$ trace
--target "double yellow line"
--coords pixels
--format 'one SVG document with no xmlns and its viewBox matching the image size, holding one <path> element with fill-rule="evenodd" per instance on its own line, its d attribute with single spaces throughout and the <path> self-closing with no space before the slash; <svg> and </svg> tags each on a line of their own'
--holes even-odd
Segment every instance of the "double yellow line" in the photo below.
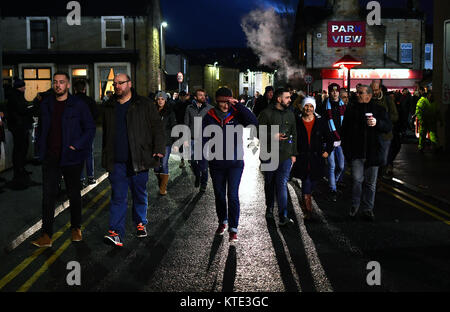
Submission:
<svg viewBox="0 0 450 312">
<path fill-rule="evenodd" d="M 44 264 L 16 291 L 20 292 L 26 292 L 34 283 L 66 249 L 67 249 L 71 242 L 71 238 L 68 238 L 54 253 L 50 258 L 46 260 Z M 24 260 L 0 280 L 0 290 L 8 284 L 23 271 L 40 255 L 48 248 L 39 248 L 30 256 Z M 83 215 L 107 194 L 106 193 L 112 188 L 109 186 L 93 198 L 82 211 Z M 82 225 L 81 229 L 84 230 L 89 223 L 109 204 L 110 200 L 109 198 L 102 202 L 102 204 L 97 209 Z M 52 236 L 53 243 L 67 231 L 69 230 L 71 225 L 69 221 Z"/>
<path fill-rule="evenodd" d="M 450 213 L 439 208 L 414 196 L 395 187 L 389 185 L 383 182 L 380 183 L 383 187 L 383 191 L 402 201 L 415 208 L 448 225 L 450 225 Z"/>
</svg>

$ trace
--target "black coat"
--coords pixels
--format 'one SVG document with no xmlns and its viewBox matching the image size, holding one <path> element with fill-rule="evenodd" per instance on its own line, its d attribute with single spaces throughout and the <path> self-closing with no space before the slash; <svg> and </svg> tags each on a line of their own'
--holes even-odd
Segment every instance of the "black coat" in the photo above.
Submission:
<svg viewBox="0 0 450 312">
<path fill-rule="evenodd" d="M 16 89 L 12 89 L 8 97 L 7 108 L 7 116 L 8 128 L 12 131 L 16 130 L 31 129 L 33 121 L 32 116 L 32 109 L 28 107 L 28 103 L 24 97 L 24 93 Z"/>
<path fill-rule="evenodd" d="M 171 137 L 171 132 L 173 127 L 177 125 L 177 122 L 176 117 L 170 102 L 167 102 L 161 111 L 159 111 L 160 118 L 164 125 L 166 139 L 165 143 L 167 145 L 165 146 L 172 145 L 176 138 L 175 137 Z M 157 104 L 155 104 L 157 109 L 159 109 L 158 108 Z"/>
<path fill-rule="evenodd" d="M 129 145 L 129 150 L 131 155 L 132 171 L 139 172 L 160 166 L 158 161 L 152 155 L 158 153 L 165 155 L 165 145 L 166 141 L 163 123 L 155 106 L 149 98 L 137 95 L 133 88 L 132 90 L 133 94 L 131 100 L 126 116 Z M 102 165 L 108 172 L 112 172 L 114 165 L 114 156 L 116 109 L 116 103 L 117 99 L 113 96 L 104 104 L 103 115 Z"/>
<path fill-rule="evenodd" d="M 325 159 L 321 156 L 324 152 L 331 153 L 333 149 L 334 138 L 328 127 L 327 120 L 324 118 L 316 117 L 311 133 L 310 145 L 308 142 L 308 136 L 306 128 L 300 115 L 296 115 L 297 139 L 297 145 L 298 153 L 296 161 L 291 171 L 293 177 L 305 179 L 309 174 L 313 180 L 318 180 L 324 176 Z"/>
<path fill-rule="evenodd" d="M 98 119 L 99 115 L 99 111 L 96 104 L 95 100 L 88 96 L 84 93 L 78 93 L 74 95 L 82 99 L 88 106 L 90 110 L 92 116 L 95 122 Z"/>
<path fill-rule="evenodd" d="M 346 160 L 349 162 L 355 159 L 366 159 L 366 166 L 380 166 L 383 162 L 383 148 L 381 144 L 381 134 L 390 132 L 392 129 L 392 123 L 386 110 L 381 106 L 372 101 L 368 103 L 354 103 L 346 110 L 342 127 L 342 132 L 341 143 Z M 366 113 L 372 113 L 376 121 L 376 127 L 371 127 L 367 126 Z"/>
</svg>

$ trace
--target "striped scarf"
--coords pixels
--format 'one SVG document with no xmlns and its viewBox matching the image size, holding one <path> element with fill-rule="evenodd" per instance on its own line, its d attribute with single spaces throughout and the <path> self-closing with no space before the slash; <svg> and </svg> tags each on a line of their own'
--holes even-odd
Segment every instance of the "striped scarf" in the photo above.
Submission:
<svg viewBox="0 0 450 312">
<path fill-rule="evenodd" d="M 327 101 L 326 108 L 328 119 L 328 124 L 331 132 L 333 132 L 335 139 L 335 141 L 340 141 L 341 139 L 339 134 L 337 131 L 333 118 L 332 108 L 331 107 L 330 100 L 328 97 Z M 342 125 L 346 108 L 346 107 L 342 100 L 340 98 L 339 100 L 339 104 L 340 122 L 341 127 Z"/>
</svg>

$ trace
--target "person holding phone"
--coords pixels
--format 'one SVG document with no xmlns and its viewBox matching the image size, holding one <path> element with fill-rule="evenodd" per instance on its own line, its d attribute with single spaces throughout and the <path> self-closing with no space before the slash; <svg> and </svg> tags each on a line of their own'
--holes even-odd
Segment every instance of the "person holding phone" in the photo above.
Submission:
<svg viewBox="0 0 450 312">
<path fill-rule="evenodd" d="M 277 195 L 279 225 L 284 226 L 293 223 L 293 220 L 288 217 L 287 208 L 287 184 L 292 166 L 296 162 L 297 146 L 297 133 L 294 113 L 289 108 L 291 102 L 290 93 L 287 89 L 282 88 L 275 90 L 272 105 L 261 112 L 258 118 L 259 124 L 268 126 L 267 130 L 270 134 L 273 126 L 279 127 L 279 132 L 269 140 L 268 145 L 265 150 L 267 151 L 271 150 L 271 141 L 275 140 L 279 141 L 278 160 L 279 160 L 277 170 L 268 171 L 264 171 L 264 185 L 266 205 L 266 218 L 273 219 L 273 213 L 275 194 Z M 266 144 L 263 139 L 260 144 Z"/>
</svg>

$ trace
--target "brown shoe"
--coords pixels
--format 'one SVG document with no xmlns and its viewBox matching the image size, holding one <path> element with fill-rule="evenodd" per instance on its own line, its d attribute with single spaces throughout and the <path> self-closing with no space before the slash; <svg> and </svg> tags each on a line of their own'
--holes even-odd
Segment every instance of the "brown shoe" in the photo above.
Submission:
<svg viewBox="0 0 450 312">
<path fill-rule="evenodd" d="M 160 190 L 160 195 L 166 195 L 167 193 L 167 187 L 169 178 L 169 174 L 160 174 L 161 179 Z"/>
<path fill-rule="evenodd" d="M 308 194 L 304 195 L 304 219 L 308 220 L 311 219 L 312 215 L 312 201 L 311 194 Z"/>
<path fill-rule="evenodd" d="M 52 241 L 50 237 L 45 233 L 41 235 L 40 238 L 32 242 L 32 244 L 36 246 L 41 248 L 44 247 L 52 247 Z"/>
<path fill-rule="evenodd" d="M 82 240 L 82 234 L 80 229 L 78 228 L 73 228 L 72 231 L 72 242 L 78 242 Z"/>
</svg>

